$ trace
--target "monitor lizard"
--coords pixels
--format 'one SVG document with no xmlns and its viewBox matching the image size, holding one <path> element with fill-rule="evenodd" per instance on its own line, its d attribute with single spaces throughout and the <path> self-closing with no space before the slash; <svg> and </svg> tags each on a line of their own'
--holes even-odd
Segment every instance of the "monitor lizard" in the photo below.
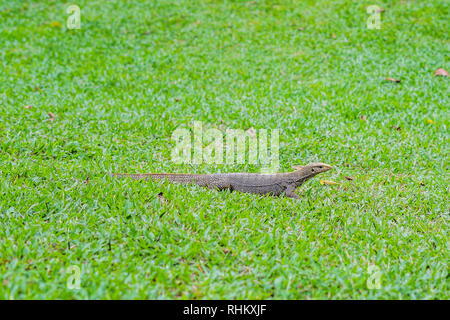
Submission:
<svg viewBox="0 0 450 320">
<path fill-rule="evenodd" d="M 286 173 L 267 174 L 249 173 L 226 173 L 204 174 L 155 173 L 135 174 L 124 174 L 116 173 L 110 174 L 114 177 L 128 177 L 133 179 L 144 180 L 148 181 L 148 179 L 167 181 L 173 183 L 194 184 L 211 189 L 237 191 L 248 193 L 264 195 L 280 196 L 284 193 L 287 197 L 298 199 L 300 197 L 295 193 L 295 189 L 311 178 L 320 173 L 328 171 L 333 168 L 331 166 L 323 163 L 311 163 L 304 166 L 293 166 L 294 171 Z"/>
</svg>

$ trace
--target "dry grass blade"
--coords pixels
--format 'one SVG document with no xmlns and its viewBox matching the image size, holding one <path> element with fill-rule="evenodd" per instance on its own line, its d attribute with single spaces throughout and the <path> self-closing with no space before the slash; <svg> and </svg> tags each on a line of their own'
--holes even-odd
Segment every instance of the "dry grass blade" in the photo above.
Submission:
<svg viewBox="0 0 450 320">
<path fill-rule="evenodd" d="M 391 82 L 396 83 L 400 83 L 401 81 L 400 79 L 396 79 L 391 77 L 386 77 L 385 80 Z"/>
</svg>

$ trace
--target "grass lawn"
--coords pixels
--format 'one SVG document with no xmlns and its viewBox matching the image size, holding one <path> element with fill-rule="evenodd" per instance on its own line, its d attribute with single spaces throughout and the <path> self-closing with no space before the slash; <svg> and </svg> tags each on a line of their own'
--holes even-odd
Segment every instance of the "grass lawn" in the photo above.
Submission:
<svg viewBox="0 0 450 320">
<path fill-rule="evenodd" d="M 437 68 L 449 70 L 448 5 L 445 0 L 413 1 L 262 1 L 168 0 L 148 1 L 74 1 L 81 9 L 81 30 L 68 30 L 66 23 L 68 15 L 60 1 L 7 0 L 0 3 L 0 299 L 44 298 L 89 299 L 242 299 L 449 299 L 449 79 L 433 75 Z M 258 165 L 178 164 L 171 162 L 172 134 L 176 128 L 191 128 L 193 121 L 202 121 L 204 128 L 280 129 L 280 171 L 290 171 L 290 165 L 319 161 L 333 165 L 334 169 L 306 183 L 299 193 L 301 199 L 277 198 L 131 180 L 117 180 L 106 175 L 110 172 L 177 172 L 206 173 L 236 171 L 258 172 Z M 374 4 L 381 7 L 381 29 L 367 29 L 367 7 Z M 72 288 L 73 266 L 80 268 L 80 289 Z M 319 179 L 334 180 L 338 185 L 320 185 Z M 400 79 L 401 83 L 386 82 L 385 77 Z M 166 201 L 161 201 L 157 193 L 163 192 Z"/>
</svg>

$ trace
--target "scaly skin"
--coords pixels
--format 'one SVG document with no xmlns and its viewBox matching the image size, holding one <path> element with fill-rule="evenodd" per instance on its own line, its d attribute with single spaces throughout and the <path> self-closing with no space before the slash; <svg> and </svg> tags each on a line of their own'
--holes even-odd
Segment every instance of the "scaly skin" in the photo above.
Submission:
<svg viewBox="0 0 450 320">
<path fill-rule="evenodd" d="M 287 173 L 269 174 L 245 173 L 229 173 L 207 174 L 185 174 L 163 173 L 133 174 L 112 174 L 112 176 L 116 176 L 120 178 L 127 177 L 140 180 L 145 178 L 146 182 L 150 178 L 156 180 L 164 180 L 175 183 L 194 184 L 212 189 L 237 191 L 255 194 L 266 195 L 279 196 L 284 193 L 288 197 L 298 199 L 299 197 L 295 192 L 296 188 L 300 186 L 305 182 L 320 173 L 328 171 L 333 167 L 323 163 L 312 163 L 305 166 L 294 166 L 295 171 Z"/>
</svg>

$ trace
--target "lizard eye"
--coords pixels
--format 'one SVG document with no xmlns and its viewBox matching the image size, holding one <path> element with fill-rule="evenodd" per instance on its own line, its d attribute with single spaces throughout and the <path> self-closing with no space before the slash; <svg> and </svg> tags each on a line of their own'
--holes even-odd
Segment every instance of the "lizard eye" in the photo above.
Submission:
<svg viewBox="0 0 450 320">
<path fill-rule="evenodd" d="M 312 168 L 311 171 L 314 172 L 315 172 L 314 168 Z"/>
</svg>

